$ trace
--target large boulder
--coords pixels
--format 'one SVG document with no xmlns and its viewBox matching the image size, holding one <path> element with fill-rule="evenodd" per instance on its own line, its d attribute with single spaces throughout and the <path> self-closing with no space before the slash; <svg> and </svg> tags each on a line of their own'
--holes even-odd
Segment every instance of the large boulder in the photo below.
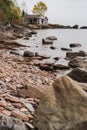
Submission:
<svg viewBox="0 0 87 130">
<path fill-rule="evenodd" d="M 71 59 L 77 57 L 78 56 L 82 56 L 83 57 L 87 56 L 87 53 L 83 51 L 78 51 L 80 52 L 68 52 L 66 53 L 66 57 Z"/>
<path fill-rule="evenodd" d="M 69 66 L 74 68 L 79 67 L 86 69 L 87 69 L 87 57 L 77 57 L 71 60 L 70 61 L 68 64 Z"/>
<path fill-rule="evenodd" d="M 0 130 L 28 130 L 25 125 L 21 120 L 15 118 L 2 115 L 0 115 Z"/>
<path fill-rule="evenodd" d="M 83 122 L 79 124 L 77 124 L 74 128 L 68 129 L 71 130 L 87 130 L 87 122 Z"/>
<path fill-rule="evenodd" d="M 50 40 L 46 38 L 44 39 L 42 39 L 42 44 L 44 45 L 53 44 L 53 40 Z"/>
<path fill-rule="evenodd" d="M 86 130 L 87 128 L 87 94 L 77 83 L 67 76 L 66 76 L 58 78 L 53 84 L 53 87 L 50 88 L 49 91 L 45 92 L 42 96 L 38 107 L 34 118 L 34 126 L 39 130 L 80 130 L 79 126 L 80 127 L 85 129 L 84 130 Z M 84 123 L 85 121 L 85 125 Z M 82 130 L 84 129 L 80 129 Z M 76 128 L 78 129 L 75 129 Z"/>
<path fill-rule="evenodd" d="M 69 73 L 67 75 L 74 80 L 78 81 L 79 82 L 87 83 L 87 71 L 81 68 L 76 68 L 74 69 Z"/>
</svg>

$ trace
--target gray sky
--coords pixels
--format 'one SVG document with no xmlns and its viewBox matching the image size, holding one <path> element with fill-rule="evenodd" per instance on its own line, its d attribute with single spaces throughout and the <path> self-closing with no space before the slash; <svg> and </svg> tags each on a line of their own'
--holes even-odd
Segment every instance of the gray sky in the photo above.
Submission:
<svg viewBox="0 0 87 130">
<path fill-rule="evenodd" d="M 30 14 L 31 12 L 31 11 L 34 5 L 35 4 L 40 1 L 42 1 L 46 3 L 47 4 L 48 10 L 46 14 L 47 15 L 49 19 L 49 23 L 56 23 L 60 24 L 69 25 L 79 24 L 80 26 L 85 25 L 87 25 L 87 0 L 17 0 L 19 3 L 19 4 L 23 2 L 21 1 L 24 1 L 26 4 L 27 10 Z"/>
</svg>

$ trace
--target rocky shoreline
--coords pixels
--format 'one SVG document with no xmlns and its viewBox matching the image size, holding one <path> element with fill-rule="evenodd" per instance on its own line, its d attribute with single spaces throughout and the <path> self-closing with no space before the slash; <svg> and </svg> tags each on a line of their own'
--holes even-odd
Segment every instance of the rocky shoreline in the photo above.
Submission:
<svg viewBox="0 0 87 130">
<path fill-rule="evenodd" d="M 33 120 L 34 112 L 36 109 L 38 102 L 39 104 L 39 99 L 42 94 L 42 92 L 47 90 L 51 85 L 51 84 L 55 78 L 56 77 L 51 74 L 47 74 L 49 73 L 42 71 L 37 67 L 33 66 L 30 62 L 26 61 L 23 57 L 11 54 L 5 53 L 7 52 L 2 52 L 2 54 L 0 54 L 0 120 L 1 121 L 1 119 L 4 118 L 10 123 L 9 120 L 13 120 L 12 116 L 13 117 L 18 118 L 14 120 L 20 119 L 25 122 L 25 124 L 30 125 L 32 128 L 31 120 Z M 0 127 L 2 128 L 5 127 L 11 127 L 9 126 L 2 126 L 1 122 L 0 123 Z M 19 127 L 24 130 L 21 125 L 17 127 Z M 3 117 L 3 116 L 4 113 L 5 117 Z M 11 117 L 11 119 L 9 118 L 7 117 Z M 24 124 L 23 122 L 21 123 Z M 8 125 L 10 125 L 9 123 Z M 16 128 L 15 130 L 17 130 Z"/>
<path fill-rule="evenodd" d="M 62 51 L 66 51 L 66 57 L 69 61 L 68 66 L 65 66 L 60 64 L 54 65 L 56 64 L 46 63 L 37 64 L 34 60 L 41 60 L 49 57 L 44 57 L 38 54 L 34 54 L 31 52 L 25 52 L 23 57 L 14 51 L 21 47 L 27 47 L 22 45 L 21 45 L 15 41 L 18 38 L 25 38 L 29 39 L 33 34 L 36 34 L 36 31 L 28 31 L 26 28 L 22 30 L 22 29 L 18 27 L 10 28 L 8 27 L 4 29 L 2 26 L 0 29 L 0 130 L 56 130 L 80 130 L 87 129 L 87 116 L 86 112 L 87 108 L 87 71 L 87 53 L 82 51 L 78 52 L 72 52 L 72 48 L 82 46 L 79 44 L 70 44 L 70 48 L 61 48 Z M 65 76 L 57 78 L 56 73 L 60 73 L 66 70 L 72 71 Z M 49 37 L 43 42 L 48 42 L 56 37 L 51 37 L 51 40 Z"/>
</svg>

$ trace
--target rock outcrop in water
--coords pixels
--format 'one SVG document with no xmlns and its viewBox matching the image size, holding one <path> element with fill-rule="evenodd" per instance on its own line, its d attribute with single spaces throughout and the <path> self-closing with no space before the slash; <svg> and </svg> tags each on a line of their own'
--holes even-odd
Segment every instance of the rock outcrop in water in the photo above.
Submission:
<svg viewBox="0 0 87 130">
<path fill-rule="evenodd" d="M 66 48 L 62 47 L 61 50 L 66 51 L 72 51 L 72 49 L 70 48 Z"/>
<path fill-rule="evenodd" d="M 42 41 L 42 45 L 46 45 L 53 44 L 53 41 L 58 39 L 54 36 L 50 36 L 46 38 L 43 38 Z"/>
<path fill-rule="evenodd" d="M 80 68 L 76 68 L 74 69 L 69 73 L 67 75 L 74 80 L 78 81 L 79 82 L 87 83 L 87 70 Z"/>
<path fill-rule="evenodd" d="M 48 39 L 44 38 L 46 39 L 42 39 L 42 45 L 46 45 L 53 44 L 53 40 Z"/>
<path fill-rule="evenodd" d="M 66 53 L 66 57 L 71 59 L 77 57 L 78 56 L 82 56 L 83 57 L 87 56 L 87 52 L 81 51 L 77 52 L 68 52 Z"/>
<path fill-rule="evenodd" d="M 26 57 L 34 57 L 34 53 L 30 51 L 24 51 L 24 52 L 23 56 Z"/>
<path fill-rule="evenodd" d="M 68 77 L 66 76 L 58 78 L 53 84 L 53 87 L 48 90 L 50 91 L 45 92 L 42 96 L 38 107 L 35 115 L 34 122 L 35 127 L 39 130 L 79 130 L 83 128 L 84 130 L 87 129 L 87 93 L 84 91 L 82 89 L 77 83 Z"/>
<path fill-rule="evenodd" d="M 87 69 L 87 56 L 85 57 L 75 57 L 74 59 L 70 60 L 69 65 L 69 66 L 74 68 L 79 67 L 86 69 Z"/>
<path fill-rule="evenodd" d="M 83 26 L 81 27 L 79 28 L 81 29 L 87 29 L 87 26 Z"/>
<path fill-rule="evenodd" d="M 45 39 L 53 40 L 57 40 L 57 37 L 53 36 L 50 36 Z"/>
<path fill-rule="evenodd" d="M 81 44 L 77 43 L 71 43 L 69 46 L 72 48 L 77 47 L 81 47 Z"/>
</svg>

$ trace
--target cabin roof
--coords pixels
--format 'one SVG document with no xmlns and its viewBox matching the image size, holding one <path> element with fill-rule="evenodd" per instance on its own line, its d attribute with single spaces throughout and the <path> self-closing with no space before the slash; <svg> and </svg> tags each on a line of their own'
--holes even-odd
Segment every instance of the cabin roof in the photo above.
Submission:
<svg viewBox="0 0 87 130">
<path fill-rule="evenodd" d="M 38 18 L 45 19 L 49 19 L 45 16 L 41 16 L 41 17 L 37 15 L 31 15 L 25 14 L 24 18 L 25 16 L 26 19 L 29 18 L 27 19 L 32 18 L 32 19 L 35 18 L 40 19 Z"/>
</svg>

